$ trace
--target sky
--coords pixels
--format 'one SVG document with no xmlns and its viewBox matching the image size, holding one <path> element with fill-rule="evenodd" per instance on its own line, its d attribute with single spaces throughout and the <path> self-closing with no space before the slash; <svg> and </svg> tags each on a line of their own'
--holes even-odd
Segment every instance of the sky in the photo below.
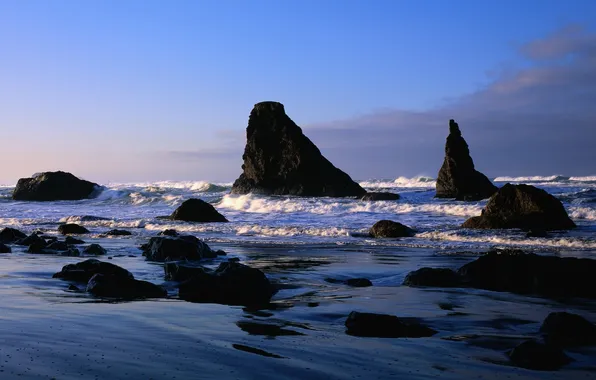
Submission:
<svg viewBox="0 0 596 380">
<path fill-rule="evenodd" d="M 457 119 L 478 169 L 490 177 L 505 175 L 596 175 L 596 1 L 568 0 L 205 0 L 184 1 L 88 0 L 1 0 L 0 5 L 0 127 L 3 143 L 0 152 L 0 183 L 13 184 L 19 178 L 46 170 L 65 170 L 98 183 L 164 180 L 232 181 L 240 175 L 248 116 L 254 104 L 268 99 L 283 102 L 287 113 L 334 164 L 356 179 L 425 175 L 435 177 L 442 163 L 449 118 Z"/>
</svg>

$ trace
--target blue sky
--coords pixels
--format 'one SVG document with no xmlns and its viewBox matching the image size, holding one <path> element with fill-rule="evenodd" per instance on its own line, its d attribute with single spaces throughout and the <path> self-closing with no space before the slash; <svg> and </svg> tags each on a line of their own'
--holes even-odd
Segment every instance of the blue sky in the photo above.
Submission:
<svg viewBox="0 0 596 380">
<path fill-rule="evenodd" d="M 0 183 L 12 183 L 37 171 L 63 169 L 97 182 L 172 179 L 229 181 L 239 176 L 247 116 L 255 102 L 274 99 L 285 104 L 288 113 L 332 162 L 356 178 L 435 175 L 441 165 L 448 118 L 458 119 L 478 168 L 489 175 L 596 174 L 594 152 L 585 159 L 576 151 L 596 142 L 593 106 L 596 73 L 588 63 L 595 62 L 596 1 L 370 0 L 230 1 L 7 1 L 0 1 L 0 125 L 5 143 L 0 152 Z M 532 51 L 548 49 L 565 46 L 546 58 Z M 549 98 L 541 88 L 551 88 L 556 82 L 558 98 Z M 505 86 L 515 91 L 497 99 L 494 90 Z M 504 148 L 522 152 L 503 160 Z M 514 127 L 514 134 L 493 125 Z M 520 82 L 535 87 L 521 89 Z"/>
</svg>

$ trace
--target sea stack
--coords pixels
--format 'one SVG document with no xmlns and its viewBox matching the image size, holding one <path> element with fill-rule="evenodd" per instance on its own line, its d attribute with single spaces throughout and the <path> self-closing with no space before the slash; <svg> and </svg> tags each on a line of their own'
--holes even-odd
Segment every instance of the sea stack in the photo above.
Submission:
<svg viewBox="0 0 596 380">
<path fill-rule="evenodd" d="M 50 201 L 73 200 L 78 200 L 90 198 L 101 189 L 100 185 L 84 180 L 78 178 L 70 173 L 59 171 L 54 172 L 45 172 L 35 175 L 30 178 L 23 178 L 19 179 L 12 196 L 13 200 L 30 201 Z"/>
<path fill-rule="evenodd" d="M 256 104 L 250 114 L 247 130 L 247 142 L 243 156 L 243 172 L 233 185 L 231 193 L 238 194 L 254 193 L 265 194 L 309 196 L 328 196 L 332 197 L 361 196 L 365 194 L 365 190 L 323 156 L 318 148 L 286 114 L 283 104 L 269 101 Z"/>
<path fill-rule="evenodd" d="M 474 201 L 488 198 L 498 190 L 486 176 L 475 169 L 473 161 L 470 155 L 468 146 L 460 131 L 458 124 L 452 118 L 449 122 L 450 135 L 447 138 L 445 148 L 445 157 L 444 162 L 439 172 L 436 184 L 436 198 L 454 198 L 458 200 L 467 200 Z"/>
</svg>

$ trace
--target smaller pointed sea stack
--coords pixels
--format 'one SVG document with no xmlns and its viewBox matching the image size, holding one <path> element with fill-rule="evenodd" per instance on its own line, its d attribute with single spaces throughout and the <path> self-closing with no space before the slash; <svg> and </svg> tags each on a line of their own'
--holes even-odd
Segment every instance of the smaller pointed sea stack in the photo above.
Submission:
<svg viewBox="0 0 596 380">
<path fill-rule="evenodd" d="M 98 184 L 80 179 L 70 173 L 59 171 L 54 172 L 46 172 L 34 175 L 30 178 L 20 178 L 11 197 L 15 200 L 28 201 L 49 201 L 72 200 L 80 200 L 90 198 L 102 188 Z"/>
<path fill-rule="evenodd" d="M 287 116 L 283 104 L 276 102 L 262 102 L 255 105 L 250 115 L 247 130 L 247 142 L 243 156 L 243 172 L 234 183 L 232 193 L 239 194 L 254 193 L 284 195 L 342 197 L 347 196 L 362 196 L 367 192 L 351 179 L 349 175 L 337 168 L 322 155 L 320 151 L 310 139 L 303 134 L 302 129 L 298 126 Z"/>
<path fill-rule="evenodd" d="M 446 141 L 444 162 L 439 172 L 436 184 L 436 198 L 454 198 L 458 200 L 479 200 L 488 198 L 498 190 L 486 176 L 475 169 L 473 161 L 470 155 L 468 146 L 462 135 L 458 125 L 453 119 L 449 123 L 450 133 Z"/>
</svg>

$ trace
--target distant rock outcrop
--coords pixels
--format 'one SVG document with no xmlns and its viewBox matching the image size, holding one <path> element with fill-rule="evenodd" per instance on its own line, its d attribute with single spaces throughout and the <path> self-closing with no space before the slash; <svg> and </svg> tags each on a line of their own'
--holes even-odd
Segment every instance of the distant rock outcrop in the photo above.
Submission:
<svg viewBox="0 0 596 380">
<path fill-rule="evenodd" d="M 284 107 L 281 103 L 268 101 L 256 104 L 251 112 L 247 129 L 247 142 L 243 156 L 243 172 L 233 184 L 232 193 L 239 194 L 253 193 L 307 196 L 329 196 L 333 197 L 362 196 L 367 192 L 345 173 L 336 167 L 322 155 L 319 149 L 285 113 Z"/>
<path fill-rule="evenodd" d="M 11 197 L 15 200 L 30 201 L 48 201 L 71 200 L 78 200 L 90 198 L 97 191 L 101 188 L 98 184 L 80 179 L 70 173 L 59 171 L 55 172 L 46 172 L 37 174 L 30 178 L 20 178 Z"/>
<path fill-rule="evenodd" d="M 576 228 L 575 224 L 569 217 L 561 202 L 556 198 L 545 191 L 530 185 L 517 185 L 507 184 L 491 197 L 480 216 L 470 218 L 463 224 L 463 228 L 488 229 L 509 229 L 518 228 L 524 230 L 566 230 Z"/>
<path fill-rule="evenodd" d="M 454 198 L 458 200 L 479 200 L 488 198 L 498 190 L 486 176 L 475 169 L 473 161 L 470 155 L 468 146 L 462 135 L 458 125 L 454 120 L 449 120 L 450 133 L 447 139 L 445 147 L 445 157 L 444 162 L 439 172 L 436 184 L 436 198 Z"/>
<path fill-rule="evenodd" d="M 210 222 L 227 222 L 229 221 L 210 204 L 200 199 L 192 198 L 185 201 L 174 211 L 170 217 L 173 220 L 177 220 L 191 222 L 201 222 L 205 223 Z"/>
</svg>

